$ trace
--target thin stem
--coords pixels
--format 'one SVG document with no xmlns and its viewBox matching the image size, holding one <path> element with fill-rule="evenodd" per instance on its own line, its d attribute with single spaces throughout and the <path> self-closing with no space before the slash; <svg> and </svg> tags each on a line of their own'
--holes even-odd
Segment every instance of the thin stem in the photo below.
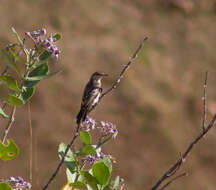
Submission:
<svg viewBox="0 0 216 190">
<path fill-rule="evenodd" d="M 15 105 L 12 109 L 9 119 L 9 120 L 6 126 L 2 139 L 2 143 L 4 144 L 5 142 L 10 129 L 15 119 L 14 117 L 16 109 L 16 107 Z"/>
<path fill-rule="evenodd" d="M 29 133 L 30 137 L 29 142 L 30 140 L 29 145 L 29 164 L 30 168 L 29 173 L 29 179 L 32 184 L 33 179 L 32 175 L 33 177 L 33 134 L 32 127 L 31 116 L 30 101 L 28 103 L 28 112 L 29 128 Z"/>
<path fill-rule="evenodd" d="M 206 71 L 204 84 L 203 89 L 203 98 L 202 96 L 203 104 L 203 114 L 202 127 L 203 131 L 205 131 L 207 116 L 207 104 L 206 106 L 207 94 L 206 92 L 207 88 L 207 83 L 208 75 L 208 71 Z"/>
<path fill-rule="evenodd" d="M 136 50 L 133 55 L 130 59 L 128 63 L 125 65 L 123 69 L 120 73 L 118 77 L 111 87 L 104 92 L 101 96 L 100 99 L 104 97 L 106 95 L 111 91 L 114 89 L 116 89 L 118 84 L 119 84 L 124 75 L 124 74 L 128 69 L 130 67 L 131 63 L 133 63 L 135 59 L 136 59 L 138 54 L 141 50 L 145 42 L 148 38 L 149 37 L 145 37 L 142 41 L 139 46 Z"/>
</svg>

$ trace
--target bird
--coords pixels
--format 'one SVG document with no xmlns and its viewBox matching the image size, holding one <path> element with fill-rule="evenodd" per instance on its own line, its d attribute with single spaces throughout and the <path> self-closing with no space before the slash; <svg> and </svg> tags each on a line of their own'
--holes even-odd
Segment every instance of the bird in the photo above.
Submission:
<svg viewBox="0 0 216 190">
<path fill-rule="evenodd" d="M 101 81 L 104 76 L 108 76 L 107 74 L 98 72 L 94 72 L 91 76 L 87 84 L 86 84 L 82 98 L 81 107 L 79 113 L 78 113 L 76 118 L 77 120 L 77 124 L 84 122 L 88 114 L 91 110 L 98 102 L 100 98 L 102 91 L 102 85 Z"/>
</svg>

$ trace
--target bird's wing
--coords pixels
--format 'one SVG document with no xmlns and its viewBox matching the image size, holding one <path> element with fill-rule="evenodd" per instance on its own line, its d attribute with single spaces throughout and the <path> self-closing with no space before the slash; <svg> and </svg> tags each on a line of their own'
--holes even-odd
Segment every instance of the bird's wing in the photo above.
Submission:
<svg viewBox="0 0 216 190">
<path fill-rule="evenodd" d="M 93 89 L 92 85 L 89 83 L 91 82 L 87 83 L 87 84 L 84 91 L 82 99 L 81 106 L 84 106 L 90 97 L 91 96 L 91 92 Z"/>
<path fill-rule="evenodd" d="M 92 88 L 88 86 L 88 83 L 87 85 L 84 92 L 82 100 L 82 102 L 81 106 L 88 106 L 91 102 L 92 104 L 94 100 L 98 95 L 101 91 L 101 88 Z"/>
<path fill-rule="evenodd" d="M 89 93 L 84 93 L 84 95 L 82 101 L 82 106 L 87 107 L 90 105 L 88 104 L 93 104 L 93 102 L 94 102 L 96 98 L 100 98 L 98 97 L 101 91 L 101 89 L 99 88 L 92 88 L 92 89 L 87 92 Z"/>
</svg>

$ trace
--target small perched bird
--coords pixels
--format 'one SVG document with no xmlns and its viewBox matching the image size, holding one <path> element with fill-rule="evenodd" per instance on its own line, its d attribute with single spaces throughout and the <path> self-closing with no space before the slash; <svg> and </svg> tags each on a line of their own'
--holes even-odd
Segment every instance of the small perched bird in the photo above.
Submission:
<svg viewBox="0 0 216 190">
<path fill-rule="evenodd" d="M 109 75 L 102 73 L 96 72 L 94 73 L 93 73 L 89 81 L 85 87 L 84 92 L 82 99 L 81 107 L 79 112 L 77 115 L 77 124 L 79 124 L 84 121 L 85 121 L 86 118 L 88 113 L 90 112 L 93 107 L 93 106 L 97 104 L 101 95 L 102 91 L 102 87 L 101 80 L 104 76 L 108 76 Z"/>
</svg>

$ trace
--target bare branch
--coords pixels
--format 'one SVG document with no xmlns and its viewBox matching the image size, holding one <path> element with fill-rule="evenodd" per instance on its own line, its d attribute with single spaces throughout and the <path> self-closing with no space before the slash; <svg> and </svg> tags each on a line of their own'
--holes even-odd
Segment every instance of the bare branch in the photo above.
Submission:
<svg viewBox="0 0 216 190">
<path fill-rule="evenodd" d="M 182 177 L 186 176 L 187 175 L 186 171 L 185 173 L 183 173 L 175 177 L 169 181 L 158 190 L 163 190 L 167 187 L 173 182 L 177 180 Z"/>
<path fill-rule="evenodd" d="M 9 131 L 14 121 L 14 117 L 16 109 L 16 106 L 14 106 L 12 110 L 10 115 L 9 120 L 6 126 L 3 137 L 2 138 L 2 143 L 4 144 L 7 137 Z"/>
<path fill-rule="evenodd" d="M 138 54 L 142 48 L 144 43 L 144 42 L 149 38 L 145 37 L 135 52 L 132 57 L 127 64 L 123 69 L 120 74 L 119 76 L 113 84 L 111 88 L 110 88 L 102 94 L 97 104 L 91 109 L 89 113 L 95 108 L 103 97 L 111 91 L 116 88 L 124 74 L 129 67 L 131 63 L 135 60 Z M 45 190 L 47 189 L 49 185 L 53 180 L 56 176 L 63 163 L 64 163 L 65 157 L 71 146 L 72 146 L 76 139 L 79 135 L 80 124 L 79 123 L 76 127 L 74 136 L 72 137 L 71 141 L 67 146 L 64 154 L 56 169 L 50 178 L 47 183 L 43 188 L 43 190 Z"/>
<path fill-rule="evenodd" d="M 205 131 L 207 116 L 207 108 L 206 104 L 207 96 L 206 89 L 207 91 L 207 85 L 208 71 L 206 71 L 204 84 L 203 89 L 203 95 L 202 99 L 203 103 L 203 114 L 202 127 L 203 131 Z"/>
<path fill-rule="evenodd" d="M 137 49 L 134 53 L 132 57 L 130 58 L 129 62 L 125 65 L 123 69 L 120 73 L 119 76 L 110 88 L 103 93 L 100 98 L 100 99 L 104 97 L 106 95 L 111 91 L 116 88 L 117 88 L 117 86 L 120 82 L 124 75 L 124 74 L 127 70 L 137 57 L 138 54 L 141 50 L 145 42 L 148 38 L 149 37 L 145 37 L 142 41 Z"/>
<path fill-rule="evenodd" d="M 214 125 L 216 120 L 216 114 L 215 114 L 212 119 L 208 126 L 189 144 L 186 150 L 181 157 L 177 160 L 175 164 L 170 167 L 162 176 L 155 184 L 151 189 L 151 190 L 155 190 L 159 188 L 163 181 L 172 176 L 181 166 L 186 159 L 189 154 L 195 145 L 205 136 Z"/>
</svg>

